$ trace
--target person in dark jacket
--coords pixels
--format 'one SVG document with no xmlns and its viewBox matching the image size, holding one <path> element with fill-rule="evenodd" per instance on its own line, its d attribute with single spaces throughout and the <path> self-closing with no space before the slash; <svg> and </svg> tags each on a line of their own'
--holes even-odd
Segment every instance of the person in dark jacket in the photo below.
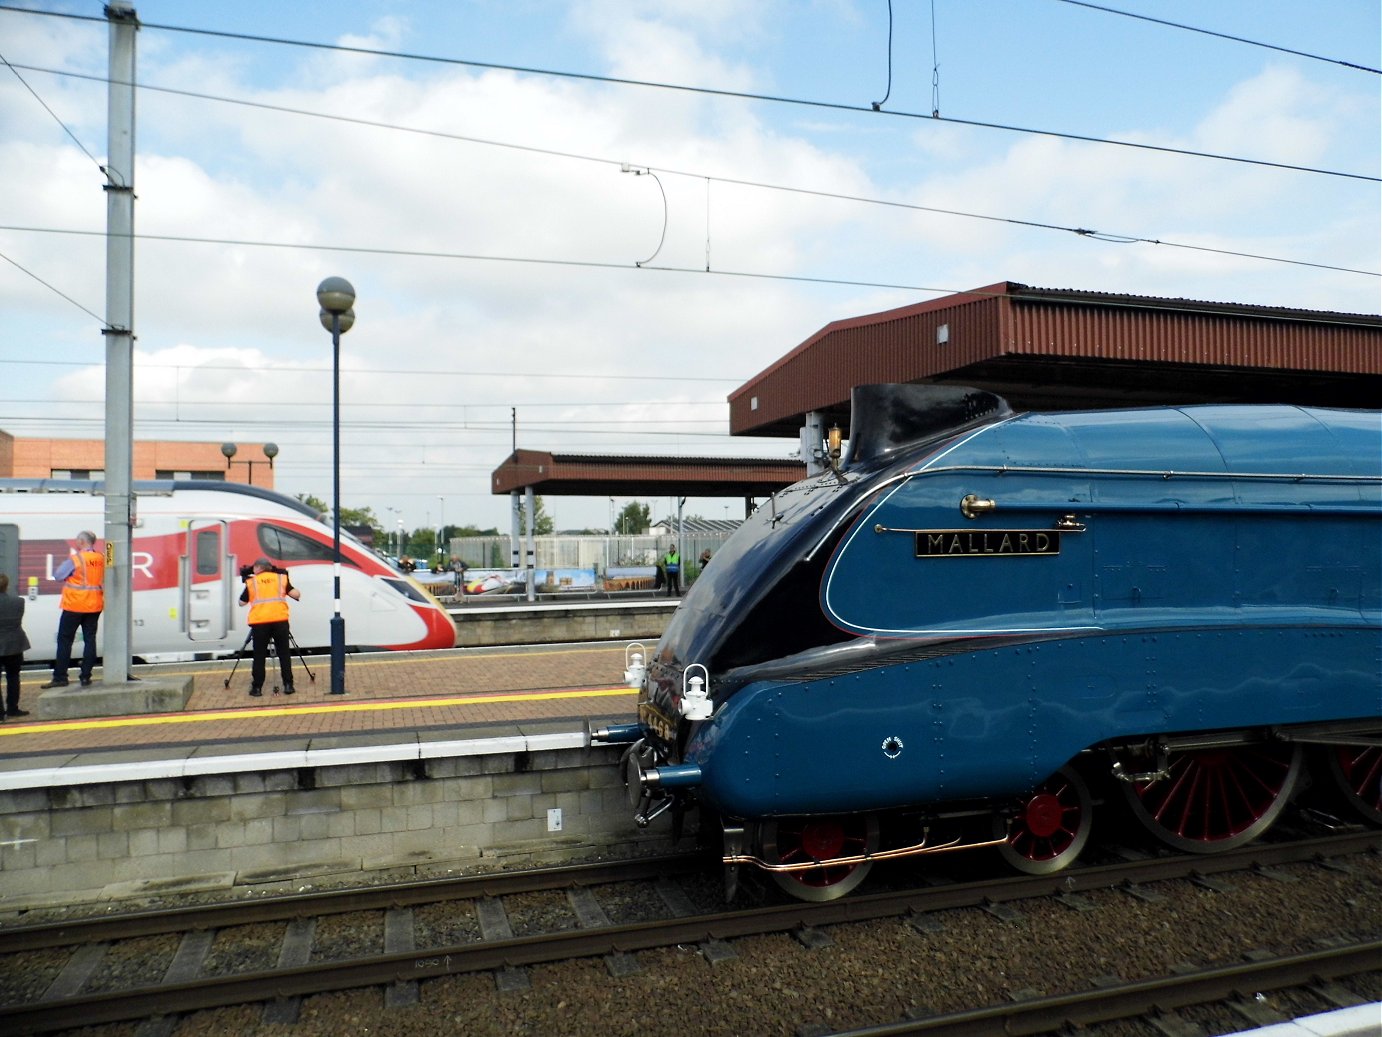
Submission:
<svg viewBox="0 0 1382 1037">
<path fill-rule="evenodd" d="M 5 684 L 5 702 L 0 718 L 28 716 L 28 712 L 19 708 L 20 686 L 20 671 L 24 653 L 31 645 L 22 627 L 26 599 L 9 593 L 9 575 L 0 572 L 0 664 L 3 668 Z"/>
</svg>

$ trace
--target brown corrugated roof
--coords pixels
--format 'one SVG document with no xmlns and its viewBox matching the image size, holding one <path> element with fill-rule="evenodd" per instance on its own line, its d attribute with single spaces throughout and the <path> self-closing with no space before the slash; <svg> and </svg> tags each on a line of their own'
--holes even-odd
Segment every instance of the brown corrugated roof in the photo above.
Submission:
<svg viewBox="0 0 1382 1037">
<path fill-rule="evenodd" d="M 536 493 L 553 495 L 630 496 L 764 497 L 805 477 L 805 467 L 800 461 L 772 459 L 578 455 L 519 449 L 493 472 L 491 488 L 496 495 L 519 491 L 531 485 Z"/>
<path fill-rule="evenodd" d="M 848 434 L 850 392 L 855 385 L 886 382 L 932 382 L 970 385 L 1004 395 L 1017 410 L 1213 402 L 1287 402 L 1331 406 L 1375 406 L 1382 397 L 1382 316 L 1029 287 L 1003 281 L 984 288 L 879 313 L 832 322 L 729 395 L 732 434 L 795 437 L 808 411 L 818 411 Z"/>
</svg>

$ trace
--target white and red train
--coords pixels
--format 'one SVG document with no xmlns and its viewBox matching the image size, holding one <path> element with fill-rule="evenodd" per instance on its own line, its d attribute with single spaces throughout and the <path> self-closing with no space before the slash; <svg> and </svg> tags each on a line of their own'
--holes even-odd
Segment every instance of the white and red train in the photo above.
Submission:
<svg viewBox="0 0 1382 1037">
<path fill-rule="evenodd" d="M 292 631 L 302 650 L 330 647 L 329 622 L 333 614 L 333 532 L 312 509 L 284 495 L 243 484 L 189 479 L 135 483 L 135 524 L 131 539 L 132 617 L 131 655 L 146 662 L 229 654 L 245 644 L 246 612 L 237 604 L 243 586 L 239 570 L 262 556 L 287 569 L 302 598 L 293 604 Z M 32 645 L 25 660 L 40 661 L 54 658 L 61 586 L 52 576 L 83 528 L 102 536 L 104 508 L 100 481 L 0 479 L 0 571 L 10 574 L 11 592 L 28 598 L 24 624 Z M 439 602 L 419 584 L 391 568 L 354 537 L 342 531 L 341 609 L 349 648 L 407 650 L 449 648 L 455 645 L 455 624 Z"/>
</svg>

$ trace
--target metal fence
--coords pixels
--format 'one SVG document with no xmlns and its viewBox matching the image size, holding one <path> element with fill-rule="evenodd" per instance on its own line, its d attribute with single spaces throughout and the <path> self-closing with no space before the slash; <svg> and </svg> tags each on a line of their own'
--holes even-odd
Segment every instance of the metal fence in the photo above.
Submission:
<svg viewBox="0 0 1382 1037">
<path fill-rule="evenodd" d="M 673 534 L 657 535 L 555 535 L 535 537 L 535 567 L 542 569 L 588 569 L 603 577 L 611 568 L 655 566 L 677 539 Z M 510 536 L 482 536 L 449 539 L 448 557 L 460 558 L 471 569 L 512 568 L 514 560 Z M 703 550 L 709 549 L 714 554 L 729 535 L 725 533 L 685 533 L 681 540 L 682 569 L 684 583 L 699 570 L 698 560 Z M 524 537 L 518 544 L 517 560 L 520 567 L 526 564 L 527 541 Z"/>
</svg>

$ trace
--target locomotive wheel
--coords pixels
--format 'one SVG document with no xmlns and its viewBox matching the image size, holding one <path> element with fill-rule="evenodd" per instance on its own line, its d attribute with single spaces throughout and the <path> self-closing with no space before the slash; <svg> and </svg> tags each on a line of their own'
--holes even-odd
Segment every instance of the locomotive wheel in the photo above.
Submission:
<svg viewBox="0 0 1382 1037">
<path fill-rule="evenodd" d="M 1382 747 L 1362 745 L 1332 746 L 1325 749 L 1326 765 L 1344 799 L 1352 809 L 1374 825 L 1382 825 Z"/>
<path fill-rule="evenodd" d="M 1043 875 L 1062 870 L 1076 859 L 1088 840 L 1092 821 L 1092 800 L 1084 780 L 1072 767 L 1064 767 L 1031 792 L 1023 801 L 1018 812 L 1006 829 L 1009 840 L 998 848 L 1000 854 L 1009 865 L 1026 874 Z M 1005 818 L 994 816 L 994 836 L 1004 835 Z"/>
<path fill-rule="evenodd" d="M 879 823 L 874 815 L 842 815 L 763 821 L 760 828 L 763 859 L 769 864 L 801 864 L 875 852 L 879 842 Z M 822 902 L 842 897 L 860 884 L 872 868 L 871 861 L 848 865 L 826 865 L 793 872 L 769 872 L 778 886 L 792 896 L 805 901 Z"/>
<path fill-rule="evenodd" d="M 1248 843 L 1268 829 L 1288 803 L 1302 771 L 1300 746 L 1276 744 L 1258 744 L 1180 752 L 1170 755 L 1167 778 L 1122 784 L 1134 815 L 1159 840 L 1179 850 L 1201 853 L 1223 852 Z"/>
</svg>

